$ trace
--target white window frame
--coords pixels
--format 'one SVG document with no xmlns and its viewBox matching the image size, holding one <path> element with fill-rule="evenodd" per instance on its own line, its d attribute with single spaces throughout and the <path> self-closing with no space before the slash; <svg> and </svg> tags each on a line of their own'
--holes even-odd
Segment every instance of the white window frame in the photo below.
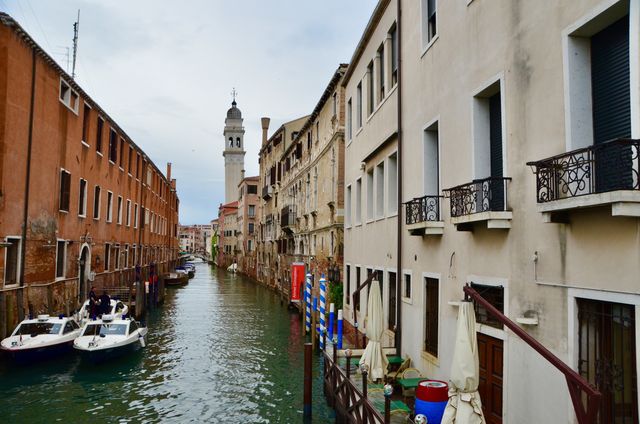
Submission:
<svg viewBox="0 0 640 424">
<path fill-rule="evenodd" d="M 77 92 L 71 86 L 67 81 L 60 77 L 59 90 L 59 95 L 58 97 L 59 101 L 75 114 L 78 115 L 78 111 L 80 102 L 80 97 Z M 72 97 L 75 97 L 76 101 L 75 106 L 71 104 Z M 63 98 L 62 90 L 65 85 L 67 90 Z"/>
<path fill-rule="evenodd" d="M 440 273 L 422 272 L 422 283 L 423 293 L 422 295 L 423 307 L 421 316 L 422 320 L 422 328 L 421 353 L 422 358 L 439 366 L 439 360 L 441 352 L 441 348 L 443 313 L 442 303 L 443 297 L 443 290 L 442 277 Z M 427 303 L 426 279 L 428 278 L 438 280 L 438 336 L 436 356 L 424 350 L 424 339 L 426 335 L 426 328 L 425 311 Z M 412 290 L 413 288 L 413 280 L 412 282 Z"/>
<path fill-rule="evenodd" d="M 401 298 L 402 302 L 409 304 L 413 304 L 413 300 L 415 291 L 415 287 L 412 270 L 410 269 L 403 269 L 402 276 L 402 289 Z M 406 282 L 405 277 L 407 274 L 410 278 L 411 282 L 411 297 L 405 297 L 406 289 Z"/>
<path fill-rule="evenodd" d="M 345 228 L 351 228 L 352 222 L 352 185 L 350 184 L 346 186 L 345 195 Z"/>
<path fill-rule="evenodd" d="M 67 251 L 68 245 L 66 239 L 56 239 L 56 259 L 54 271 L 55 273 L 55 281 L 63 280 L 66 278 L 67 266 L 66 267 L 67 259 Z M 60 253 L 58 249 L 58 243 L 64 242 L 63 255 L 62 276 L 58 276 L 58 270 L 57 266 L 58 262 L 58 258 Z"/>
<path fill-rule="evenodd" d="M 88 191 L 87 189 L 88 185 L 88 181 L 83 178 L 79 178 L 79 193 L 78 204 L 79 208 L 78 212 L 78 216 L 82 218 L 86 218 L 87 214 L 87 197 Z M 84 193 L 81 192 L 82 182 L 84 182 Z M 80 200 L 83 200 L 82 204 L 80 204 Z M 82 210 L 79 210 L 81 206 Z"/>
<path fill-rule="evenodd" d="M 386 174 L 386 164 L 384 159 L 375 165 L 374 172 L 374 219 L 377 220 L 384 219 L 386 215 L 386 206 L 385 202 L 386 196 L 386 180 L 385 182 Z"/>
<path fill-rule="evenodd" d="M 440 31 L 440 26 L 439 17 L 440 17 L 438 0 L 435 0 L 436 16 L 436 32 L 433 37 L 429 41 L 428 36 L 428 20 L 426 14 L 428 13 L 427 4 L 429 0 L 420 0 L 420 11 L 421 33 L 421 40 L 422 50 L 421 57 L 423 57 L 431 47 L 438 40 Z"/>
<path fill-rule="evenodd" d="M 387 169 L 385 172 L 386 186 L 387 190 L 386 201 L 387 213 L 389 217 L 397 216 L 398 212 L 398 198 L 399 194 L 398 189 L 398 180 L 399 174 L 397 149 L 387 156 Z M 392 158 L 395 154 L 395 181 L 392 181 L 391 176 L 392 178 L 391 168 Z"/>
<path fill-rule="evenodd" d="M 97 221 L 98 220 L 100 219 L 101 213 L 102 190 L 102 188 L 98 185 L 94 185 L 94 200 L 93 205 L 94 209 L 93 212 L 93 219 Z M 98 203 L 97 212 L 95 207 L 96 205 L 95 201 L 96 193 L 96 187 L 99 191 L 98 196 Z"/>
<path fill-rule="evenodd" d="M 18 251 L 16 267 L 16 283 L 12 284 L 6 284 L 7 278 L 6 272 L 7 270 L 7 262 L 8 250 L 7 248 L 3 249 L 4 251 L 4 258 L 3 281 L 3 287 L 6 288 L 19 286 L 21 283 L 21 275 L 20 271 L 22 258 L 20 253 L 22 249 L 22 236 L 7 236 L 3 239 L 7 242 L 11 240 L 18 240 Z"/>
<path fill-rule="evenodd" d="M 107 191 L 107 209 L 106 222 L 110 223 L 113 222 L 113 192 L 109 191 Z"/>
<path fill-rule="evenodd" d="M 117 217 L 116 221 L 118 225 L 122 225 L 122 221 L 123 203 L 123 197 L 121 196 L 117 196 Z"/>
<path fill-rule="evenodd" d="M 139 214 L 139 206 L 136 202 L 134 205 L 134 228 L 138 228 Z"/>
<path fill-rule="evenodd" d="M 129 227 L 131 226 L 131 201 L 132 200 L 128 199 L 126 201 L 126 214 L 125 218 L 126 226 Z"/>
</svg>

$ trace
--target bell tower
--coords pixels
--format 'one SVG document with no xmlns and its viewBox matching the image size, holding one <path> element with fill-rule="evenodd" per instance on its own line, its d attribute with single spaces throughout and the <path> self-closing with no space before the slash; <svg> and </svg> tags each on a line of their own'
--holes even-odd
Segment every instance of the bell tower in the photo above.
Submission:
<svg viewBox="0 0 640 424">
<path fill-rule="evenodd" d="M 244 132 L 242 113 L 237 107 L 235 88 L 232 93 L 233 99 L 232 106 L 227 112 L 224 131 L 225 148 L 223 154 L 225 161 L 225 203 L 233 202 L 238 199 L 238 184 L 240 183 L 244 169 L 244 157 L 246 153 L 244 150 Z"/>
</svg>

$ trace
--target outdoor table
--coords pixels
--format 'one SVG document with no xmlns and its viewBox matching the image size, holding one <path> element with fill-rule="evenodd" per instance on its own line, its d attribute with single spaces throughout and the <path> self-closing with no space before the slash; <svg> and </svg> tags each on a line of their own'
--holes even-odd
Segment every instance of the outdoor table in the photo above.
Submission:
<svg viewBox="0 0 640 424">
<path fill-rule="evenodd" d="M 424 377 L 420 377 L 418 378 L 414 378 L 398 379 L 397 382 L 402 388 L 407 389 L 413 389 L 418 387 L 420 381 L 424 381 L 428 379 Z"/>
<path fill-rule="evenodd" d="M 388 361 L 389 365 L 400 365 L 403 363 L 404 359 L 400 356 L 387 356 Z"/>
</svg>

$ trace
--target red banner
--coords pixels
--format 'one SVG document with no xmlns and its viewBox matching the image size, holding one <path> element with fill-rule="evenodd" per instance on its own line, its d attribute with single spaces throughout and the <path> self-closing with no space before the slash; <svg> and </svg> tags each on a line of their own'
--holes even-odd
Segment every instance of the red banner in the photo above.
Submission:
<svg viewBox="0 0 640 424">
<path fill-rule="evenodd" d="M 300 302 L 301 298 L 301 289 L 304 285 L 305 277 L 305 263 L 291 263 L 291 279 L 290 298 L 291 302 Z"/>
</svg>

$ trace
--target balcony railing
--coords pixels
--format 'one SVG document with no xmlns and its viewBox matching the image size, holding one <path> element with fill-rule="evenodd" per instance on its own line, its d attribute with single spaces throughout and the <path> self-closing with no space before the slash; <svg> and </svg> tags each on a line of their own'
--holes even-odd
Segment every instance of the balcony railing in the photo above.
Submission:
<svg viewBox="0 0 640 424">
<path fill-rule="evenodd" d="M 440 221 L 440 200 L 441 196 L 422 196 L 405 203 L 406 207 L 406 224 L 411 225 L 429 221 Z"/>
<path fill-rule="evenodd" d="M 628 139 L 619 139 L 575 150 L 535 162 L 528 162 L 527 165 L 535 167 L 537 194 L 537 203 L 544 203 L 562 199 L 621 190 L 640 190 L 640 161 L 639 157 L 640 145 L 640 140 Z"/>
<path fill-rule="evenodd" d="M 273 191 L 273 186 L 269 185 L 265 186 L 264 186 L 262 190 L 262 198 L 265 200 L 267 200 L 272 197 Z"/>
<path fill-rule="evenodd" d="M 280 224 L 283 229 L 292 227 L 295 225 L 296 217 L 296 212 L 294 206 L 285 206 L 281 211 L 281 224 Z"/>
<path fill-rule="evenodd" d="M 451 218 L 485 212 L 502 212 L 507 211 L 507 183 L 512 179 L 507 177 L 490 177 L 488 178 L 475 180 L 470 183 L 460 185 L 444 191 L 449 193 L 451 209 Z"/>
</svg>

